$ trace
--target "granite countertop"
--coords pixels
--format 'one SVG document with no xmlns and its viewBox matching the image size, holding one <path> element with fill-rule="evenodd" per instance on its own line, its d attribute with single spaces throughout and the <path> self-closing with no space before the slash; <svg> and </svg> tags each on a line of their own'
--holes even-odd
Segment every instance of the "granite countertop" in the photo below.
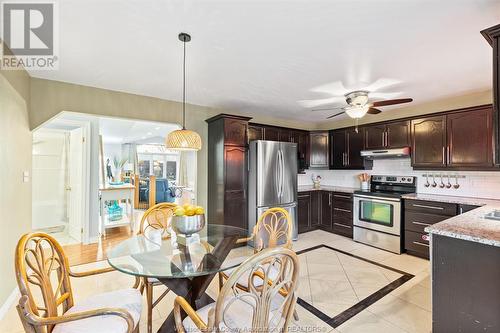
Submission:
<svg viewBox="0 0 500 333">
<path fill-rule="evenodd" d="M 350 194 L 354 193 L 354 191 L 359 190 L 359 188 L 345 187 L 335 186 L 321 185 L 320 189 L 316 189 L 311 185 L 299 185 L 298 188 L 298 192 L 318 191 L 319 190 L 335 192 L 349 193 Z"/>
<path fill-rule="evenodd" d="M 470 205 L 481 206 L 492 204 L 494 205 L 500 202 L 498 200 L 482 198 L 469 197 L 451 196 L 445 195 L 427 194 L 414 193 L 408 194 L 402 196 L 403 199 L 420 200 L 442 202 L 449 203 Z"/>
</svg>

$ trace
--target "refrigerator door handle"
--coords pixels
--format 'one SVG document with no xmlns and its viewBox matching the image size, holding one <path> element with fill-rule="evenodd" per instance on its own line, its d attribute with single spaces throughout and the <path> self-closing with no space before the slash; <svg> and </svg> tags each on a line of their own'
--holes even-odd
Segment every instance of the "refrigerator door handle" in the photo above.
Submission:
<svg viewBox="0 0 500 333">
<path fill-rule="evenodd" d="M 281 199 L 283 195 L 284 185 L 284 163 L 283 152 L 280 148 L 279 153 L 280 159 L 279 157 L 280 165 L 280 197 Z"/>
<path fill-rule="evenodd" d="M 274 181 L 276 186 L 277 196 L 279 199 L 280 195 L 280 184 L 281 186 L 280 179 L 280 164 L 279 157 L 280 159 L 279 152 L 278 150 L 277 155 L 275 169 L 275 175 L 276 179 Z"/>
</svg>

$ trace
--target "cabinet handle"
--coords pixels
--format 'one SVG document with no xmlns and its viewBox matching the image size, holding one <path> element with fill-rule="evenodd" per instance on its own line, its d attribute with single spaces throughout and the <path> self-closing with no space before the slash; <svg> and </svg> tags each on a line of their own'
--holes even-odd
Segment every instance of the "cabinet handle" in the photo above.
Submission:
<svg viewBox="0 0 500 333">
<path fill-rule="evenodd" d="M 334 207 L 334 210 L 339 211 L 350 213 L 352 212 L 350 210 L 338 208 Z"/>
<path fill-rule="evenodd" d="M 415 241 L 413 241 L 413 244 L 421 246 L 428 247 L 429 249 L 430 245 L 423 243 Z"/>
<path fill-rule="evenodd" d="M 443 146 L 442 149 L 442 164 L 444 165 L 448 164 L 446 162 L 446 147 Z"/>
<path fill-rule="evenodd" d="M 382 139 L 382 147 L 385 147 L 386 146 L 385 141 L 385 134 L 387 133 L 383 132 Z"/>
<path fill-rule="evenodd" d="M 412 222 L 413 224 L 425 226 L 431 226 L 431 224 L 421 222 L 413 221 Z"/>
<path fill-rule="evenodd" d="M 331 198 L 331 193 L 329 193 L 329 206 L 331 206 L 331 200 L 332 196 Z"/>
<path fill-rule="evenodd" d="M 447 163 L 448 165 L 451 164 L 451 159 L 450 150 L 450 146 L 447 146 Z"/>
<path fill-rule="evenodd" d="M 412 204 L 413 207 L 416 207 L 425 208 L 439 210 L 444 210 L 444 208 L 442 207 L 431 206 L 425 205 L 416 204 Z"/>
<path fill-rule="evenodd" d="M 352 198 L 350 196 L 338 195 L 334 195 L 334 197 L 348 199 L 350 200 Z"/>
<path fill-rule="evenodd" d="M 353 227 L 349 226 L 337 223 L 333 223 L 334 225 L 350 229 Z"/>
<path fill-rule="evenodd" d="M 459 213 L 460 215 L 463 214 L 463 207 L 460 206 L 459 209 Z"/>
</svg>

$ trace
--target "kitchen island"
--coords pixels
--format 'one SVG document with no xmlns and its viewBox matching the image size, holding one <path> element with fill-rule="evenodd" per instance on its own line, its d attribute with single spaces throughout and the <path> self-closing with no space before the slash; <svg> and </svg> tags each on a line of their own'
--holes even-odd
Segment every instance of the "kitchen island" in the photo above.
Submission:
<svg viewBox="0 0 500 333">
<path fill-rule="evenodd" d="M 500 221 L 486 219 L 484 216 L 496 209 L 500 209 L 500 201 L 492 200 L 486 200 L 481 207 L 430 226 L 425 229 L 431 236 L 432 292 L 432 300 L 433 332 L 500 332 Z"/>
</svg>

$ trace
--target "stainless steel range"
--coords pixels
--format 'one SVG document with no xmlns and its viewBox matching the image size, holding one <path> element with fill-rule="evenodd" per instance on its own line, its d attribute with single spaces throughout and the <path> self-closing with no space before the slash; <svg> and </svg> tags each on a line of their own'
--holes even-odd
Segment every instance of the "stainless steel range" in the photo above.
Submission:
<svg viewBox="0 0 500 333">
<path fill-rule="evenodd" d="M 416 177 L 408 176 L 388 176 L 372 175 L 371 180 L 370 191 L 355 191 L 354 196 L 354 240 L 363 243 L 392 252 L 400 254 L 403 246 L 402 237 L 402 195 L 416 192 Z"/>
</svg>

